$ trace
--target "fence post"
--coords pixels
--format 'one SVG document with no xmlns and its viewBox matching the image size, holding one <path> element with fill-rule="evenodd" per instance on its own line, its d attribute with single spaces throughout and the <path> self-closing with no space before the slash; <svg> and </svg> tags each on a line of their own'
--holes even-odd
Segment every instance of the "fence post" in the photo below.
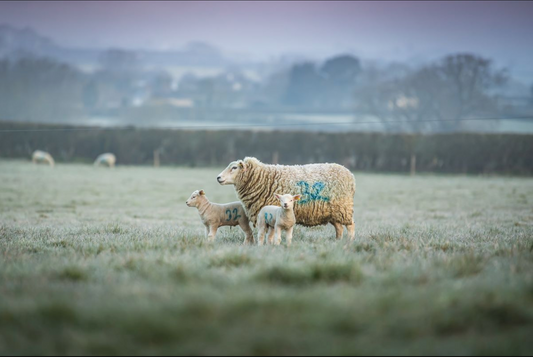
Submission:
<svg viewBox="0 0 533 357">
<path fill-rule="evenodd" d="M 159 150 L 154 150 L 154 167 L 158 168 L 159 166 L 160 168 L 160 154 Z"/>
<path fill-rule="evenodd" d="M 411 156 L 410 171 L 411 176 L 415 176 L 416 174 L 416 155 L 412 154 Z"/>
<path fill-rule="evenodd" d="M 273 153 L 272 164 L 277 165 L 279 162 L 279 153 L 280 152 L 276 151 Z"/>
</svg>

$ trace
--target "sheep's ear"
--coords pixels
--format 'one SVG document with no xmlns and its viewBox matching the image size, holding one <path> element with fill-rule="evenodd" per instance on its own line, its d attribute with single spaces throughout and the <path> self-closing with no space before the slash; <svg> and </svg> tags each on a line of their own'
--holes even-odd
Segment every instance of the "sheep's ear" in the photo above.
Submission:
<svg viewBox="0 0 533 357">
<path fill-rule="evenodd" d="M 281 199 L 281 195 L 280 195 L 276 193 L 274 194 L 277 199 Z"/>
<path fill-rule="evenodd" d="M 200 190 L 199 193 L 202 197 L 203 196 L 205 195 L 205 191 L 204 190 Z"/>
<path fill-rule="evenodd" d="M 301 199 L 301 195 L 296 195 L 295 197 L 294 195 L 294 200 L 297 201 L 299 201 Z"/>
<path fill-rule="evenodd" d="M 238 164 L 240 168 L 244 171 L 246 171 L 246 163 L 245 165 L 244 161 L 240 160 Z"/>
</svg>

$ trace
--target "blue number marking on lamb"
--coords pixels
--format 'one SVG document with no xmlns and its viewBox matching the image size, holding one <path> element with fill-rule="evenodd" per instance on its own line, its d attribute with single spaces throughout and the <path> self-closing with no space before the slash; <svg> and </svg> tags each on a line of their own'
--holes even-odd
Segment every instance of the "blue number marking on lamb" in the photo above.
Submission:
<svg viewBox="0 0 533 357">
<path fill-rule="evenodd" d="M 233 210 L 234 216 L 235 214 L 234 219 L 234 221 L 238 221 L 242 216 L 238 214 L 239 212 L 239 211 L 237 208 Z"/>
<path fill-rule="evenodd" d="M 302 188 L 302 192 L 303 198 L 299 202 L 299 204 L 305 204 L 314 201 L 320 201 L 329 202 L 330 198 L 321 195 L 322 191 L 325 189 L 326 185 L 324 182 L 317 182 L 311 187 L 309 183 L 304 181 L 301 181 L 296 184 Z"/>
<path fill-rule="evenodd" d="M 226 212 L 226 215 L 229 217 L 225 220 L 228 222 L 232 220 L 232 213 L 230 209 L 229 208 Z"/>
<path fill-rule="evenodd" d="M 273 219 L 273 215 L 268 213 L 265 213 L 265 220 L 267 225 L 271 226 L 272 224 Z"/>
</svg>

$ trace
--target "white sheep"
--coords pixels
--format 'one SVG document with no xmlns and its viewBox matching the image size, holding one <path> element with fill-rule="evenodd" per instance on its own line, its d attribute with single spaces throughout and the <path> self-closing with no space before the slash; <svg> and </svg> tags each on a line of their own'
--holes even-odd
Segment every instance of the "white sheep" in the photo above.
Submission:
<svg viewBox="0 0 533 357">
<path fill-rule="evenodd" d="M 216 236 L 218 229 L 223 226 L 228 226 L 233 227 L 238 226 L 242 229 L 246 236 L 244 244 L 254 244 L 254 239 L 252 230 L 250 227 L 249 221 L 240 202 L 236 202 L 225 204 L 221 204 L 211 203 L 205 194 L 204 190 L 199 190 L 192 193 L 191 197 L 186 202 L 187 206 L 197 208 L 201 219 L 206 228 L 206 234 L 209 241 L 213 242 Z"/>
<path fill-rule="evenodd" d="M 55 162 L 53 158 L 49 153 L 42 151 L 36 150 L 32 155 L 32 160 L 33 164 L 45 163 L 53 167 L 55 166 Z"/>
<path fill-rule="evenodd" d="M 341 239 L 346 225 L 351 240 L 355 239 L 355 225 L 353 220 L 354 208 L 354 198 L 356 187 L 355 178 L 349 170 L 339 164 L 317 164 L 298 166 L 267 165 L 254 158 L 247 158 L 232 163 L 216 178 L 221 185 L 234 185 L 238 197 L 242 202 L 250 221 L 256 225 L 260 210 L 267 205 L 275 205 L 277 200 L 272 193 L 279 192 L 284 192 L 295 195 L 300 194 L 302 198 L 294 208 L 297 224 L 308 226 L 326 225 L 330 223 L 335 227 L 337 239 Z"/>
<path fill-rule="evenodd" d="M 93 165 L 98 166 L 104 165 L 102 166 L 107 166 L 110 168 L 114 168 L 116 163 L 116 157 L 115 155 L 110 153 L 100 155 L 95 161 Z"/>
<path fill-rule="evenodd" d="M 300 200 L 300 195 L 295 196 L 288 194 L 283 195 L 275 194 L 275 197 L 281 202 L 281 207 L 273 206 L 267 206 L 260 210 L 257 226 L 259 230 L 258 241 L 258 245 L 263 245 L 266 231 L 268 231 L 268 243 L 278 245 L 281 243 L 281 232 L 282 230 L 286 231 L 286 238 L 287 246 L 291 246 L 294 227 L 296 222 L 296 218 L 293 210 L 295 202 Z"/>
</svg>

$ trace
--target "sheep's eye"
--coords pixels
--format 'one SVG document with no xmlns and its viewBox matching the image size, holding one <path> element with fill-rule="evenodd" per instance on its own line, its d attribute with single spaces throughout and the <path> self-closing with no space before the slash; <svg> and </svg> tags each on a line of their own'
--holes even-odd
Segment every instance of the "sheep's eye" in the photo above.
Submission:
<svg viewBox="0 0 533 357">
<path fill-rule="evenodd" d="M 237 170 L 238 168 L 237 167 L 233 167 L 232 170 Z"/>
</svg>

